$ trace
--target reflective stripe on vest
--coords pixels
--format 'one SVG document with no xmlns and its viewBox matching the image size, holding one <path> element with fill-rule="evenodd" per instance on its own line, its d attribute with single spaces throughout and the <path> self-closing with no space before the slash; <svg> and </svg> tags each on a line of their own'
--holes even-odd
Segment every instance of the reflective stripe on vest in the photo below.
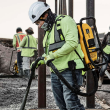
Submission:
<svg viewBox="0 0 110 110">
<path fill-rule="evenodd" d="M 54 27 L 54 40 L 55 40 L 55 43 L 49 45 L 49 53 L 50 51 L 53 51 L 58 49 L 61 48 L 64 44 L 65 43 L 65 39 L 64 37 L 61 29 L 61 26 L 60 23 L 61 23 L 62 18 L 64 18 L 65 16 L 62 16 L 63 15 L 59 16 L 55 22 L 55 27 Z M 44 52 L 45 52 L 45 48 L 46 46 L 44 47 Z M 48 34 L 49 35 L 49 34 Z M 48 37 L 47 38 L 48 38 Z M 46 44 L 45 44 L 46 45 Z"/>
<path fill-rule="evenodd" d="M 17 33 L 17 37 L 19 44 L 20 42 L 20 38 L 18 34 Z"/>
<path fill-rule="evenodd" d="M 49 51 L 53 51 L 58 49 L 62 47 L 64 45 L 65 41 L 59 41 L 61 42 L 57 42 L 53 44 L 50 44 L 49 47 Z M 45 51 L 45 46 L 44 48 L 44 53 Z"/>
<path fill-rule="evenodd" d="M 28 47 L 23 47 L 21 48 L 32 49 L 37 49 L 34 47 L 29 47 L 30 42 L 29 37 L 30 36 L 26 36 L 28 37 Z"/>
<path fill-rule="evenodd" d="M 21 48 L 33 49 L 37 49 L 34 47 L 23 47 Z"/>
<path fill-rule="evenodd" d="M 20 44 L 20 38 L 18 34 L 17 35 L 16 33 L 17 37 L 18 44 Z M 17 47 L 17 50 L 21 49 L 21 47 Z"/>
<path fill-rule="evenodd" d="M 62 47 L 64 45 L 65 41 L 59 41 L 61 42 L 57 42 L 54 44 L 50 44 L 49 49 L 49 51 L 53 51 L 58 49 Z"/>
</svg>

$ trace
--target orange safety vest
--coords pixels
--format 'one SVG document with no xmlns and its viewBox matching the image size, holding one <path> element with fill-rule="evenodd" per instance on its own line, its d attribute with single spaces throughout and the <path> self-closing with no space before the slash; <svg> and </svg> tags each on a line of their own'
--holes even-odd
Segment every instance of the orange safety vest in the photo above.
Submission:
<svg viewBox="0 0 110 110">
<path fill-rule="evenodd" d="M 27 36 L 23 33 L 18 33 L 15 35 L 16 39 L 16 43 L 17 51 L 20 51 L 20 49 L 19 45 L 22 40 L 24 37 L 25 36 Z"/>
</svg>

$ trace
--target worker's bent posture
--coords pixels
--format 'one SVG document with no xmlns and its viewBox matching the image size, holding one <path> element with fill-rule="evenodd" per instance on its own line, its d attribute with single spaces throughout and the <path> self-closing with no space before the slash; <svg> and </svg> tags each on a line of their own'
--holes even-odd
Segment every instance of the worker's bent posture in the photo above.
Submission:
<svg viewBox="0 0 110 110">
<path fill-rule="evenodd" d="M 19 26 L 16 30 L 16 33 L 13 38 L 13 48 L 14 46 L 17 50 L 17 62 L 19 74 L 19 76 L 22 76 L 23 75 L 22 62 L 21 49 L 19 46 L 20 43 L 24 37 L 25 36 L 27 35 L 23 33 L 22 34 L 22 30 Z"/>
<path fill-rule="evenodd" d="M 62 76 L 67 80 L 70 85 L 74 87 L 74 81 L 72 77 L 72 72 L 73 71 L 69 70 L 68 63 L 70 61 L 74 61 L 75 67 L 74 73 L 76 74 L 78 81 L 77 83 L 79 84 L 79 79 L 82 73 L 81 68 L 84 68 L 84 66 L 81 60 L 74 50 L 76 50 L 79 54 L 81 58 L 84 58 L 84 55 L 81 49 L 80 44 L 78 44 L 78 33 L 77 26 L 75 22 L 71 17 L 66 15 L 62 15 L 56 16 L 56 14 L 53 14 L 51 10 L 49 5 L 43 2 L 40 2 L 40 1 L 33 4 L 32 4 L 29 10 L 29 16 L 32 22 L 36 24 L 40 28 L 44 29 L 44 31 L 46 31 L 43 41 L 43 45 L 45 53 L 43 56 L 45 57 L 44 60 L 39 61 L 38 64 L 47 64 L 48 66 L 49 61 L 53 60 L 52 62 L 55 66 L 61 73 Z M 79 99 L 78 98 L 77 94 L 74 93 L 63 84 L 62 82 L 53 71 L 51 68 L 51 80 L 52 88 L 54 96 L 56 103 L 60 110 L 84 110 L 84 106 L 81 104 Z"/>
</svg>

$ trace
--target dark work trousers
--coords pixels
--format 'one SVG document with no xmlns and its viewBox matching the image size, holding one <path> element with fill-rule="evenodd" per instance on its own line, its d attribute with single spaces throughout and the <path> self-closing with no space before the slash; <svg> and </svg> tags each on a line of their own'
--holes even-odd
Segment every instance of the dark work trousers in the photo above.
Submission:
<svg viewBox="0 0 110 110">
<path fill-rule="evenodd" d="M 103 65 L 102 66 L 100 70 L 100 76 L 103 77 L 105 73 L 105 70 L 107 70 L 108 63 L 110 63 L 110 54 L 105 54 L 105 55 L 108 60 L 109 61 L 105 63 L 107 64 Z M 103 62 L 104 64 L 105 60 L 103 57 Z"/>
<path fill-rule="evenodd" d="M 80 100 L 77 94 L 73 93 L 58 77 L 55 73 L 51 73 L 51 84 L 53 93 L 56 103 L 60 110 L 85 110 L 84 106 L 80 103 Z M 74 85 L 74 81 L 72 75 L 72 70 L 71 72 L 68 68 L 68 70 L 64 70 L 64 71 L 60 73 L 67 81 L 72 87 L 76 87 Z M 74 73 L 76 74 L 77 80 L 77 84 L 80 85 L 81 85 L 82 81 L 81 80 L 82 78 L 80 77 L 82 73 L 82 71 L 80 70 L 75 70 Z"/>
<path fill-rule="evenodd" d="M 22 70 L 22 60 L 21 51 L 19 52 L 17 52 L 17 63 L 19 71 L 21 68 Z"/>
</svg>

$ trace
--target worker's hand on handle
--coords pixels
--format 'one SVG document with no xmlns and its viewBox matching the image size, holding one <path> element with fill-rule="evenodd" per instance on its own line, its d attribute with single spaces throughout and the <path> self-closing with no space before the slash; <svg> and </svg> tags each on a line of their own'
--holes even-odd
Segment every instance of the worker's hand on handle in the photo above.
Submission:
<svg viewBox="0 0 110 110">
<path fill-rule="evenodd" d="M 32 71 L 36 69 L 34 68 L 38 68 L 38 66 L 42 65 L 40 64 L 45 64 L 44 61 L 44 57 L 39 57 L 34 61 L 32 62 L 30 67 Z"/>
<path fill-rule="evenodd" d="M 36 66 L 36 70 L 40 65 L 45 64 L 44 60 L 40 60 Z M 32 68 L 32 64 L 33 66 L 35 62 L 34 60 L 31 64 L 30 68 Z"/>
<path fill-rule="evenodd" d="M 32 62 L 30 67 L 31 69 L 36 68 L 37 70 L 38 66 L 39 66 L 43 64 L 45 64 L 49 66 L 49 63 L 54 60 L 54 58 L 53 54 L 50 54 L 50 55 L 43 57 L 39 57 L 40 60 L 39 60 L 37 64 L 34 64 L 37 62 L 35 61 Z"/>
<path fill-rule="evenodd" d="M 53 55 L 54 54 L 49 54 L 51 55 L 45 56 L 44 60 L 45 64 L 49 66 L 49 63 L 55 59 Z"/>
</svg>

